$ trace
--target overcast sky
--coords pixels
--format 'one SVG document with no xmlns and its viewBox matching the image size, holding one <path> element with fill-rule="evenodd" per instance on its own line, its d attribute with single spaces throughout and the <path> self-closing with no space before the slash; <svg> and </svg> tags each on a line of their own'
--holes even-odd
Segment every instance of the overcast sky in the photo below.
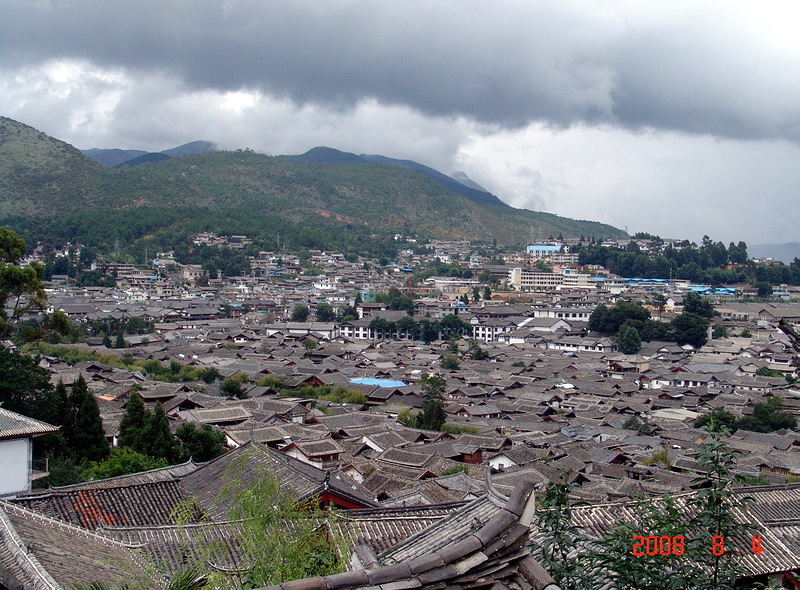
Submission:
<svg viewBox="0 0 800 590">
<path fill-rule="evenodd" d="M 509 204 L 671 237 L 764 243 L 799 241 L 800 133 L 800 2 L 600 0 L 596 1 L 344 0 L 136 0 L 0 0 L 0 112 L 81 148 L 112 147 L 158 151 L 201 138 L 225 148 L 249 148 L 269 154 L 301 153 L 317 145 L 416 160 L 450 174 L 460 169 Z"/>
</svg>

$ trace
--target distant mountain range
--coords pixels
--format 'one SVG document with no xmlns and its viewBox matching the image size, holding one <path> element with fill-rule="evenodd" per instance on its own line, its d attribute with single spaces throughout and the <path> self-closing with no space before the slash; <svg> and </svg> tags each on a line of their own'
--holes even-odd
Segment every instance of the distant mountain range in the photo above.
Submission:
<svg viewBox="0 0 800 590">
<path fill-rule="evenodd" d="M 11 119 L 0 117 L 0 223 L 26 231 L 28 239 L 55 239 L 55 235 L 106 245 L 123 236 L 123 246 L 149 239 L 152 248 L 165 247 L 193 232 L 205 230 L 259 236 L 280 235 L 282 246 L 293 238 L 297 247 L 328 249 L 345 245 L 353 251 L 365 250 L 397 233 L 421 238 L 468 239 L 518 246 L 537 236 L 592 237 L 621 238 L 626 233 L 609 225 L 510 207 L 477 185 L 465 183 L 415 162 L 372 155 L 357 155 L 328 148 L 315 148 L 300 156 L 271 157 L 248 150 L 217 151 L 211 142 L 195 142 L 154 154 L 123 150 L 88 150 L 88 156 L 68 144 Z"/>
<path fill-rule="evenodd" d="M 130 150 L 114 148 L 108 149 L 94 148 L 80 151 L 102 165 L 117 168 L 126 166 L 130 167 L 165 160 L 170 158 L 219 151 L 213 142 L 200 140 L 158 152 L 148 152 L 140 150 Z"/>
</svg>

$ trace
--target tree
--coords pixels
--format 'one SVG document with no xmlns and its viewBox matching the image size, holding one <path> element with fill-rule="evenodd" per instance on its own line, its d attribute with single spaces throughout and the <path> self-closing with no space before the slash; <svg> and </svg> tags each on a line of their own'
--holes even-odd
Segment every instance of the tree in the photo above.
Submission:
<svg viewBox="0 0 800 590">
<path fill-rule="evenodd" d="M 244 398 L 245 393 L 241 386 L 242 380 L 230 377 L 223 380 L 220 385 L 220 393 L 227 397 Z"/>
<path fill-rule="evenodd" d="M 537 496 L 536 514 L 539 528 L 546 531 L 545 539 L 534 551 L 535 555 L 562 588 L 579 588 L 583 586 L 581 581 L 585 574 L 581 560 L 575 559 L 574 554 L 579 545 L 580 537 L 578 529 L 571 523 L 572 515 L 572 506 L 569 496 L 572 486 L 564 481 L 569 475 L 564 473 L 559 482 L 549 483 L 542 494 Z"/>
<path fill-rule="evenodd" d="M 650 312 L 639 303 L 624 302 L 624 301 L 610 307 L 603 304 L 598 305 L 590 316 L 588 326 L 590 330 L 610 334 L 616 334 L 622 325 L 628 321 L 640 321 L 644 322 L 650 319 Z"/>
<path fill-rule="evenodd" d="M 88 390 L 84 377 L 80 375 L 73 385 L 72 392 L 70 396 L 63 429 L 66 442 L 75 458 L 91 461 L 101 461 L 108 457 L 110 448 L 105 436 L 96 397 Z"/>
<path fill-rule="evenodd" d="M 125 412 L 122 417 L 119 424 L 119 434 L 118 445 L 126 447 L 130 447 L 134 450 L 143 453 L 148 443 L 143 437 L 143 432 L 147 416 L 147 412 L 142 397 L 136 392 L 132 392 L 128 397 Z"/>
<path fill-rule="evenodd" d="M 723 428 L 713 429 L 713 425 L 705 430 L 711 434 L 697 456 L 698 465 L 706 472 L 693 480 L 693 486 L 699 489 L 691 504 L 697 511 L 690 525 L 698 532 L 693 538 L 696 559 L 710 575 L 707 579 L 708 587 L 714 589 L 733 589 L 740 570 L 735 562 L 734 551 L 725 551 L 720 554 L 708 551 L 708 547 L 712 547 L 716 539 L 722 539 L 725 547 L 734 547 L 742 542 L 743 535 L 750 531 L 750 527 L 736 523 L 733 510 L 736 506 L 731 487 L 739 478 L 733 474 L 732 470 L 738 452 L 729 448 L 724 438 L 729 432 Z"/>
<path fill-rule="evenodd" d="M 291 316 L 291 322 L 306 322 L 308 318 L 309 314 L 309 310 L 308 305 L 298 304 L 294 306 Z"/>
<path fill-rule="evenodd" d="M 400 337 L 415 338 L 417 337 L 419 332 L 417 323 L 415 322 L 413 318 L 407 316 L 399 319 L 396 324 Z"/>
<path fill-rule="evenodd" d="M 709 323 L 708 318 L 692 313 L 684 313 L 681 314 L 672 320 L 671 326 L 674 333 L 675 341 L 680 345 L 689 344 L 696 348 L 702 347 L 707 341 L 707 334 Z"/>
<path fill-rule="evenodd" d="M 102 461 L 93 463 L 83 474 L 85 479 L 104 479 L 168 466 L 166 459 L 153 457 L 136 451 L 129 447 L 117 447 L 111 449 L 109 457 Z"/>
<path fill-rule="evenodd" d="M 463 336 L 471 333 L 472 329 L 472 326 L 462 320 L 457 316 L 453 314 L 448 314 L 441 320 L 440 325 L 443 337 L 447 338 L 451 336 Z"/>
<path fill-rule="evenodd" d="M 757 290 L 759 298 L 766 299 L 772 296 L 773 292 L 773 288 L 771 284 L 767 281 L 756 281 L 753 285 Z"/>
<path fill-rule="evenodd" d="M 320 322 L 333 322 L 336 315 L 331 305 L 327 303 L 319 303 L 316 307 L 315 316 L 316 314 L 316 320 Z"/>
<path fill-rule="evenodd" d="M 641 348 L 641 339 L 638 331 L 635 327 L 628 325 L 622 325 L 619 330 L 616 337 L 617 345 L 620 351 L 625 354 L 637 354 Z"/>
<path fill-rule="evenodd" d="M 358 319 L 358 310 L 353 306 L 347 305 L 339 308 L 340 321 L 348 321 Z"/>
<path fill-rule="evenodd" d="M 460 369 L 460 363 L 457 357 L 453 355 L 445 355 L 441 361 L 441 368 L 452 371 L 456 371 Z"/>
<path fill-rule="evenodd" d="M 660 319 L 662 315 L 667 303 L 667 299 L 665 295 L 659 293 L 652 296 L 651 302 L 658 312 L 658 318 Z"/>
<path fill-rule="evenodd" d="M 35 418 L 47 421 L 42 414 L 46 410 L 46 398 L 51 389 L 49 372 L 44 368 L 39 366 L 39 357 L 34 357 L 0 348 L 0 403 L 4 409 L 20 413 Z"/>
<path fill-rule="evenodd" d="M 177 442 L 169 427 L 169 421 L 160 402 L 156 402 L 154 409 L 147 414 L 142 432 L 142 440 L 146 442 L 147 447 L 146 454 L 152 457 L 159 458 L 163 458 L 169 463 L 173 463 L 177 461 L 179 457 L 179 451 Z"/>
<path fill-rule="evenodd" d="M 0 337 L 5 337 L 20 318 L 29 311 L 44 309 L 46 294 L 44 290 L 44 266 L 39 263 L 33 263 L 24 267 L 19 266 L 19 262 L 25 252 L 26 247 L 23 239 L 13 231 L 4 227 L 0 227 Z"/>
<path fill-rule="evenodd" d="M 734 433 L 738 428 L 736 415 L 721 408 L 718 408 L 711 412 L 700 416 L 694 421 L 694 427 L 715 431 L 721 428 L 725 428 Z"/>
<path fill-rule="evenodd" d="M 701 297 L 697 292 L 688 292 L 684 298 L 684 305 L 683 307 L 684 313 L 692 313 L 709 319 L 713 317 L 714 313 L 713 305 L 711 303 L 707 298 Z"/>
<path fill-rule="evenodd" d="M 422 409 L 418 414 L 416 418 L 416 427 L 428 430 L 440 430 L 442 426 L 446 421 L 446 412 L 444 408 L 444 404 L 441 397 L 444 392 L 446 381 L 440 377 L 429 375 L 425 375 L 421 380 L 421 385 L 424 399 Z"/>
<path fill-rule="evenodd" d="M 419 338 L 425 342 L 431 342 L 437 340 L 439 335 L 439 322 L 426 320 L 421 320 L 419 323 Z"/>
<path fill-rule="evenodd" d="M 767 433 L 782 429 L 795 429 L 797 426 L 797 420 L 793 415 L 782 409 L 782 400 L 778 395 L 773 395 L 767 402 L 757 402 L 754 406 L 752 415 L 741 418 L 737 423 L 738 428 L 751 431 Z"/>
<path fill-rule="evenodd" d="M 242 532 L 238 540 L 246 559 L 245 587 L 255 588 L 278 584 L 286 580 L 295 580 L 344 572 L 345 564 L 341 555 L 348 554 L 331 521 L 336 515 L 329 509 L 324 512 L 318 503 L 308 502 L 301 505 L 294 501 L 288 490 L 282 487 L 276 475 L 269 470 L 268 461 L 261 461 L 259 455 L 268 452 L 265 448 L 254 448 L 252 452 L 241 456 L 232 465 L 229 474 L 232 480 L 223 491 L 224 497 L 233 499 L 229 520 L 238 522 Z M 254 466 L 259 472 L 254 482 L 245 484 L 235 476 L 238 471 L 245 469 L 246 465 Z M 222 587 L 226 584 L 212 576 L 209 587 Z M 218 551 L 218 545 L 208 547 L 209 554 Z"/>
<path fill-rule="evenodd" d="M 225 434 L 214 430 L 209 424 L 205 424 L 198 428 L 195 424 L 186 422 L 176 429 L 175 436 L 180 442 L 183 457 L 190 458 L 196 462 L 205 462 L 215 458 L 223 453 L 223 446 L 225 442 Z"/>
<path fill-rule="evenodd" d="M 117 333 L 115 342 L 114 347 L 116 349 L 123 349 L 127 347 L 126 342 L 124 338 L 124 327 L 122 327 Z"/>
<path fill-rule="evenodd" d="M 485 360 L 489 358 L 489 354 L 481 347 L 478 340 L 472 340 L 469 345 L 468 353 L 473 360 Z"/>
</svg>

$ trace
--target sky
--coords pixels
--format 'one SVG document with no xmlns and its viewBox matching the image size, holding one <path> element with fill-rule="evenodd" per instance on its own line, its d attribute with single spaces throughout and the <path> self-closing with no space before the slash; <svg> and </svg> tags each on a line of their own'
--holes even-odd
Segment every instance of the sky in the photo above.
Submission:
<svg viewBox="0 0 800 590">
<path fill-rule="evenodd" d="M 800 131 L 800 3 L 788 1 L 468 0 L 285 0 L 0 0 L 0 113 L 84 149 L 95 147 L 158 151 L 196 140 L 210 140 L 223 149 L 248 148 L 271 155 L 302 153 L 315 146 L 415 160 L 449 174 L 460 170 L 511 206 L 609 223 L 624 230 L 698 241 L 706 234 L 716 241 L 759 244 L 799 241 Z"/>
</svg>

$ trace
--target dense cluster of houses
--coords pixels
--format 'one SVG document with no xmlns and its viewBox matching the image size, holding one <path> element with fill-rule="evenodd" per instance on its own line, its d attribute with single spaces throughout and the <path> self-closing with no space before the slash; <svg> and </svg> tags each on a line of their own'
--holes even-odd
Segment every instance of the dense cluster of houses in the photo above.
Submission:
<svg viewBox="0 0 800 590">
<path fill-rule="evenodd" d="M 696 493 L 697 453 L 710 435 L 692 425 L 698 416 L 720 408 L 742 417 L 752 413 L 755 404 L 780 395 L 784 409 L 800 417 L 800 386 L 796 386 L 798 343 L 777 325 L 800 326 L 800 305 L 718 302 L 716 321 L 730 336 L 712 339 L 700 349 L 663 342 L 645 342 L 637 355 L 620 355 L 612 339 L 588 332 L 588 318 L 599 303 L 614 303 L 617 295 L 607 290 L 567 289 L 462 302 L 460 295 L 473 296 L 472 285 L 457 285 L 449 295 L 415 299 L 414 320 L 437 319 L 456 314 L 470 328 L 462 340 L 421 342 L 409 333 L 378 334 L 371 326 L 377 317 L 395 323 L 408 315 L 375 302 L 356 304 L 359 319 L 340 322 L 287 322 L 292 305 L 322 302 L 351 306 L 354 282 L 296 277 L 269 281 L 269 300 L 232 285 L 201 298 L 130 300 L 99 289 L 88 293 L 63 286 L 52 293 L 49 304 L 77 322 L 141 317 L 154 325 L 151 334 L 126 336 L 125 354 L 169 366 L 173 362 L 217 370 L 221 378 L 214 383 L 164 383 L 150 380 L 147 375 L 91 361 L 71 365 L 56 358 L 43 358 L 54 380 L 70 387 L 82 374 L 98 398 L 107 438 L 114 444 L 129 395 L 138 392 L 147 404 L 161 403 L 175 428 L 186 421 L 209 425 L 225 434 L 229 453 L 207 464 L 189 463 L 111 480 L 22 493 L 0 507 L 0 537 L 34 545 L 46 527 L 46 548 L 26 564 L 9 543 L 0 544 L 1 575 L 35 586 L 46 572 L 66 588 L 85 573 L 84 555 L 98 550 L 138 571 L 142 560 L 159 556 L 167 577 L 191 560 L 184 529 L 174 523 L 174 508 L 191 497 L 200 503 L 200 513 L 217 521 L 215 533 L 233 548 L 214 566 L 233 573 L 244 558 L 235 549 L 236 524 L 226 521 L 225 506 L 213 501 L 224 484 L 227 466 L 239 456 L 259 450 L 257 461 L 266 463 L 300 500 L 314 497 L 350 512 L 350 520 L 342 523 L 352 551 L 349 578 L 310 581 L 304 588 L 369 587 L 481 587 L 487 571 L 505 572 L 495 587 L 555 589 L 553 581 L 523 546 L 536 536 L 531 518 L 533 493 L 567 475 L 576 497 L 606 509 L 585 510 L 578 518 L 614 522 L 623 503 L 643 494 L 653 498 Z M 800 537 L 785 516 L 800 504 L 800 431 L 784 430 L 768 434 L 739 430 L 727 442 L 740 453 L 735 470 L 754 483 L 769 483 L 755 512 L 782 549 L 750 569 L 753 574 L 786 572 L 800 565 Z M 444 378 L 445 431 L 426 431 L 407 426 L 407 417 L 419 411 L 424 401 L 421 379 L 428 374 Z M 357 292 L 402 285 L 401 272 L 377 273 L 365 272 Z M 327 385 L 362 394 L 357 404 L 318 400 L 314 392 Z M 80 539 L 77 559 L 68 567 L 55 557 L 69 535 Z M 670 291 L 655 315 L 666 320 L 681 310 L 681 292 Z M 221 380 L 232 378 L 242 382 L 243 397 L 228 398 L 221 394 Z M 648 286 L 629 285 L 627 295 L 646 300 Z M 111 353 L 99 338 L 77 346 Z M 94 567 L 110 579 L 119 579 L 120 571 Z M 473 359 L 476 341 L 486 358 Z"/>
</svg>

